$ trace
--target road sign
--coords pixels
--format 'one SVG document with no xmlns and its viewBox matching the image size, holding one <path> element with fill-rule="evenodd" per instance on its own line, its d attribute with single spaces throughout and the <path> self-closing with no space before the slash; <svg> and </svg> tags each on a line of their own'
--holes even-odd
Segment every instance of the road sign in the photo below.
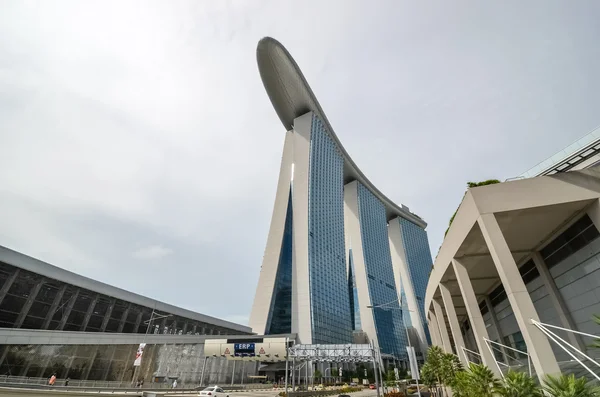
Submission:
<svg viewBox="0 0 600 397">
<path fill-rule="evenodd" d="M 259 354 L 263 355 L 261 354 L 266 354 L 264 349 L 262 346 L 259 351 Z"/>
<path fill-rule="evenodd" d="M 229 355 L 231 354 L 229 348 L 226 348 L 224 352 L 224 355 Z"/>
</svg>

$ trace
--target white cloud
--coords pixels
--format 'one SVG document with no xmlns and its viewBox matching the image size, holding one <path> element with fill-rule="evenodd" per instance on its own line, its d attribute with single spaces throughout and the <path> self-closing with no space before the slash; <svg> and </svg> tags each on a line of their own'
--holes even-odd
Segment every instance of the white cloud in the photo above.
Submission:
<svg viewBox="0 0 600 397">
<path fill-rule="evenodd" d="M 161 245 L 152 245 L 150 246 L 144 247 L 137 250 L 132 253 L 132 256 L 137 259 L 152 260 L 161 259 L 171 254 L 172 254 L 172 249 L 166 248 Z"/>
</svg>

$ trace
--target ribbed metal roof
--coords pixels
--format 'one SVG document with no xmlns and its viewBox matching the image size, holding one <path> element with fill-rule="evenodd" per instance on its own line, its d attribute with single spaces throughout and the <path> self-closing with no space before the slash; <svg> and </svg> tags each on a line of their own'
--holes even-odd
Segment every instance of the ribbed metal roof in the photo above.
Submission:
<svg viewBox="0 0 600 397">
<path fill-rule="evenodd" d="M 375 187 L 356 165 L 344 148 L 333 129 L 306 80 L 295 61 L 283 45 L 273 38 L 265 37 L 259 41 L 257 49 L 257 59 L 260 75 L 268 95 L 280 119 L 287 131 L 293 128 L 294 119 L 311 111 L 315 113 L 324 123 L 344 158 L 344 182 L 348 183 L 357 180 L 371 191 L 384 205 L 386 209 L 386 215 L 388 220 L 398 216 L 402 217 L 424 228 L 428 225 L 424 220 L 393 202 Z"/>
</svg>

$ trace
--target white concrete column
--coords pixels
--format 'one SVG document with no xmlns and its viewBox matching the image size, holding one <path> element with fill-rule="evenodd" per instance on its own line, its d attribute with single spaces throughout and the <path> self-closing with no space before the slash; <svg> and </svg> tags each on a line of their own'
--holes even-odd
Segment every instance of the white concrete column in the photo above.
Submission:
<svg viewBox="0 0 600 397">
<path fill-rule="evenodd" d="M 560 374 L 560 370 L 550 343 L 545 335 L 531 323 L 532 319 L 540 321 L 530 296 L 522 279 L 517 266 L 494 215 L 490 213 L 481 215 L 478 221 L 480 228 L 501 280 L 512 308 L 521 332 L 528 348 L 528 352 L 536 369 L 537 376 L 541 380 L 548 374 L 553 375 Z"/>
<path fill-rule="evenodd" d="M 492 323 L 492 325 L 496 331 L 499 339 L 499 343 L 500 343 L 505 346 L 504 335 L 498 322 L 496 314 L 489 296 L 485 296 L 485 304 L 488 309 Z M 500 349 L 502 353 L 503 357 L 505 363 L 510 365 L 509 358 L 506 348 L 503 346 Z M 497 349 L 498 347 L 497 345 L 493 348 Z"/>
<path fill-rule="evenodd" d="M 443 310 L 438 300 L 434 298 L 432 301 L 434 308 L 435 314 L 441 337 L 442 346 L 446 353 L 453 353 L 448 332 L 446 325 L 444 314 Z"/>
<path fill-rule="evenodd" d="M 449 323 L 456 349 L 456 353 L 461 361 L 465 367 L 469 365 L 464 356 L 461 352 L 462 348 L 466 346 L 465 345 L 463 337 L 461 331 L 453 301 L 449 290 L 446 284 L 441 282 L 439 286 Z"/>
<path fill-rule="evenodd" d="M 435 337 L 435 334 L 433 328 L 432 330 L 433 322 L 428 315 L 426 319 L 428 327 L 428 328 L 430 331 L 431 344 L 437 346 L 438 346 L 438 343 Z"/>
<path fill-rule="evenodd" d="M 490 339 L 480 311 L 476 296 L 466 268 L 459 260 L 453 258 L 452 262 L 455 273 L 464 301 L 479 354 L 481 355 L 482 363 L 488 367 L 498 376 L 500 375 L 496 362 L 493 356 L 487 346 L 483 338 Z"/>
<path fill-rule="evenodd" d="M 542 257 L 539 252 L 535 252 L 532 257 L 541 279 L 544 284 L 563 327 L 568 329 L 577 330 L 576 326 L 571 316 L 551 274 Z M 567 336 L 571 344 L 583 351 L 586 351 L 586 346 L 578 334 L 568 332 Z"/>
<path fill-rule="evenodd" d="M 440 332 L 437 318 L 433 311 L 429 311 L 430 324 L 430 333 L 431 333 L 434 344 L 442 348 L 443 350 L 443 344 Z"/>
</svg>

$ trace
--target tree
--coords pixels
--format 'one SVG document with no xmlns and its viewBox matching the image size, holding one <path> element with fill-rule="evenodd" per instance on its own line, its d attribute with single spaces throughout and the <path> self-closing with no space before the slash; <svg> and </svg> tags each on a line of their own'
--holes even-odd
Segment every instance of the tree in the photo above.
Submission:
<svg viewBox="0 0 600 397">
<path fill-rule="evenodd" d="M 322 374 L 320 370 L 318 369 L 316 369 L 313 374 L 313 378 L 320 380 L 317 382 L 322 383 Z"/>
<path fill-rule="evenodd" d="M 473 396 L 482 397 L 493 397 L 494 391 L 495 390 L 500 387 L 500 383 L 491 370 L 484 365 L 476 364 L 471 363 L 469 367 L 470 379 L 470 390 L 473 394 Z"/>
<path fill-rule="evenodd" d="M 435 372 L 432 366 L 428 360 L 421 368 L 420 372 L 420 376 L 422 383 L 429 387 L 430 389 L 434 388 L 437 381 L 437 379 L 435 375 Z"/>
<path fill-rule="evenodd" d="M 396 379 L 394 370 L 389 368 L 385 374 L 385 380 L 388 382 L 395 382 Z"/>
<path fill-rule="evenodd" d="M 428 386 L 433 387 L 435 386 L 438 391 L 441 386 L 443 382 L 442 375 L 442 363 L 445 354 L 443 350 L 438 346 L 431 346 L 428 350 L 427 356 L 427 360 L 426 364 L 422 367 L 421 372 L 425 369 L 426 375 L 421 377 L 430 377 L 427 379 L 429 383 Z"/>
<path fill-rule="evenodd" d="M 494 390 L 497 395 L 501 397 L 541 397 L 543 393 L 533 378 L 526 373 L 522 372 L 509 371 L 505 376 L 501 383 L 501 385 Z"/>
<path fill-rule="evenodd" d="M 556 377 L 549 375 L 545 377 L 543 389 L 546 393 L 548 395 L 552 397 L 600 397 L 600 388 L 592 386 L 585 378 L 577 378 L 572 374 L 568 375 L 561 375 Z"/>
<path fill-rule="evenodd" d="M 439 368 L 439 377 L 444 387 L 446 393 L 444 394 L 448 395 L 447 386 L 453 386 L 457 373 L 463 370 L 462 365 L 460 361 L 456 355 L 449 353 L 443 353 L 440 359 Z"/>
<path fill-rule="evenodd" d="M 471 393 L 471 377 L 469 372 L 465 371 L 460 371 L 456 373 L 456 374 L 452 384 L 453 397 L 470 397 L 474 394 Z"/>
</svg>

